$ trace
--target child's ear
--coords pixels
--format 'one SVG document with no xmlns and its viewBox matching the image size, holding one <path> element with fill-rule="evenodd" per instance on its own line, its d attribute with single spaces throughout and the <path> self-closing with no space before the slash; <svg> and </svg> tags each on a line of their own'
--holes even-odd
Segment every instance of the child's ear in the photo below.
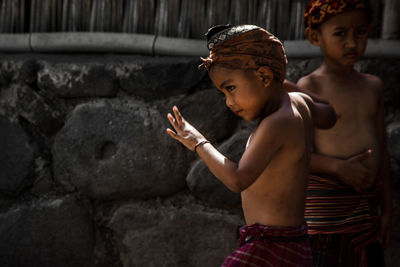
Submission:
<svg viewBox="0 0 400 267">
<path fill-rule="evenodd" d="M 265 87 L 268 87 L 271 83 L 273 81 L 274 75 L 272 71 L 269 67 L 265 66 L 261 66 L 256 70 L 258 78 L 262 81 Z"/>
<path fill-rule="evenodd" d="M 319 46 L 320 44 L 320 31 L 319 33 L 318 29 L 314 29 L 310 27 L 307 27 L 305 30 L 305 36 L 311 44 L 315 46 Z"/>
</svg>

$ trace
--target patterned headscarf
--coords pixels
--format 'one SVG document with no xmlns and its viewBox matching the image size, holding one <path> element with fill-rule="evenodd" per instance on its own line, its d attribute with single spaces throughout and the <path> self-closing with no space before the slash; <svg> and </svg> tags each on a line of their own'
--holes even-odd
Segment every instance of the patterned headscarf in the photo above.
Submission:
<svg viewBox="0 0 400 267">
<path fill-rule="evenodd" d="M 307 5 L 305 9 L 304 16 L 304 23 L 306 28 L 310 27 L 314 28 L 334 16 L 342 13 L 348 11 L 359 9 L 364 9 L 367 13 L 370 21 L 372 17 L 372 9 L 371 5 L 370 0 L 311 0 Z"/>
<path fill-rule="evenodd" d="M 238 69 L 256 69 L 261 66 L 266 66 L 270 68 L 277 80 L 282 82 L 285 78 L 287 60 L 282 43 L 273 35 L 267 31 L 255 25 L 239 25 L 241 26 L 228 27 L 223 30 L 216 33 L 210 37 L 207 44 L 210 54 L 206 59 L 202 58 L 203 62 L 198 68 L 204 67 L 209 71 L 212 64 L 216 64 Z"/>
</svg>

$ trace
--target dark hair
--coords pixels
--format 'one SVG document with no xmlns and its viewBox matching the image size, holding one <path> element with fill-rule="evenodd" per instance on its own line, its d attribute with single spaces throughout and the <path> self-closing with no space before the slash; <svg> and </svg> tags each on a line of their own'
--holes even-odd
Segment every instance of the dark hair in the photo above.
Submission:
<svg viewBox="0 0 400 267">
<path fill-rule="evenodd" d="M 220 32 L 227 29 L 233 27 L 229 24 L 225 24 L 227 25 L 217 25 L 210 28 L 208 30 L 205 34 L 205 36 L 208 43 L 211 38 L 213 36 L 219 32 Z"/>
</svg>

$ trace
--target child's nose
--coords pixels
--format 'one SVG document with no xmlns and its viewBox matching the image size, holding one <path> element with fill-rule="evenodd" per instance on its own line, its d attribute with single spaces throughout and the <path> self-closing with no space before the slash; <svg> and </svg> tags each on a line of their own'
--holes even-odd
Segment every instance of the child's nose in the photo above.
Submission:
<svg viewBox="0 0 400 267">
<path fill-rule="evenodd" d="M 226 105 L 228 108 L 232 108 L 234 106 L 234 102 L 232 98 L 233 97 L 228 96 L 227 95 L 225 99 Z"/>
<path fill-rule="evenodd" d="M 355 38 L 354 34 L 348 34 L 346 39 L 346 43 L 345 43 L 348 48 L 352 48 L 356 47 L 356 36 Z"/>
</svg>

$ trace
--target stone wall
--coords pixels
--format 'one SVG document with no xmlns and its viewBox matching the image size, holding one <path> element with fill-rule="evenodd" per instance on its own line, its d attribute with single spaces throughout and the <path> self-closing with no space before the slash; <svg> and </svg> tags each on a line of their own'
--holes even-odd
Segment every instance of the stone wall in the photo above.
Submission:
<svg viewBox="0 0 400 267">
<path fill-rule="evenodd" d="M 236 246 L 235 235 L 236 227 L 243 223 L 240 205 L 240 196 L 229 191 L 211 174 L 197 156 L 169 137 L 164 131 L 168 124 L 166 115 L 174 104 L 178 105 L 185 117 L 195 125 L 224 153 L 236 160 L 240 157 L 247 137 L 253 125 L 240 120 L 228 111 L 222 98 L 212 86 L 205 72 L 197 70 L 198 58 L 146 57 L 129 55 L 27 54 L 2 54 L 0 60 L 0 266 L 76 267 L 153 266 L 218 266 Z M 364 59 L 356 66 L 359 70 L 375 74 L 382 78 L 387 88 L 385 98 L 388 140 L 392 159 L 395 217 L 392 247 L 385 252 L 390 266 L 400 261 L 398 253 L 400 246 L 400 197 L 398 191 L 400 187 L 400 109 L 399 105 L 400 59 Z M 288 78 L 293 81 L 310 72 L 320 64 L 320 58 L 289 60 Z"/>
</svg>

